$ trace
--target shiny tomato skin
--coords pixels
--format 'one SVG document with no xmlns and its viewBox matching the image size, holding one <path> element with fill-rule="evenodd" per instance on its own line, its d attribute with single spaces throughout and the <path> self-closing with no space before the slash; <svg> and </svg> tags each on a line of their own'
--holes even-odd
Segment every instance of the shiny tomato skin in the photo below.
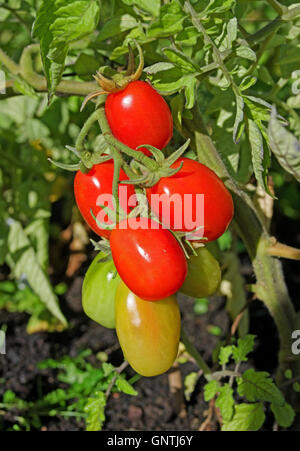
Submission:
<svg viewBox="0 0 300 451">
<path fill-rule="evenodd" d="M 170 231 L 163 229 L 159 223 L 147 218 L 130 218 L 119 223 L 117 228 L 112 231 L 110 239 L 111 250 L 113 259 L 118 272 L 121 278 L 133 293 L 145 300 L 154 301 L 173 295 L 180 288 L 184 281 L 187 273 L 187 262 L 183 251 L 180 245 Z"/>
<path fill-rule="evenodd" d="M 82 289 L 82 301 L 83 309 L 87 316 L 99 324 L 107 328 L 115 328 L 115 296 L 117 288 L 120 282 L 120 278 L 117 273 L 116 269 L 112 260 L 103 260 L 107 256 L 101 252 L 94 258 L 85 276 Z"/>
<path fill-rule="evenodd" d="M 161 374 L 168 370 L 172 365 L 177 357 L 180 335 L 181 324 L 179 307 L 175 295 L 155 302 L 148 302 L 134 295 L 122 281 L 117 289 L 115 305 L 116 329 L 119 341 L 125 357 L 135 371 L 143 376 L 149 377 Z"/>
<path fill-rule="evenodd" d="M 191 255 L 188 261 L 188 274 L 183 284 L 180 289 L 180 292 L 195 298 L 204 298 L 213 295 L 217 290 L 221 282 L 221 271 L 219 263 L 211 253 L 205 248 L 199 248 L 197 251 L 197 255 Z"/>
<path fill-rule="evenodd" d="M 231 195 L 220 178 L 210 169 L 204 165 L 194 160 L 183 157 L 181 157 L 171 166 L 176 169 L 183 162 L 183 167 L 178 173 L 173 176 L 161 179 L 156 185 L 146 190 L 149 203 L 151 206 L 151 195 L 156 194 L 160 195 L 164 194 L 169 198 L 174 195 L 180 195 L 182 200 L 182 212 L 175 213 L 174 204 L 171 202 L 170 219 L 170 229 L 175 231 L 190 232 L 196 228 L 185 227 L 184 220 L 185 220 L 184 209 L 185 204 L 184 195 L 188 194 L 192 195 L 192 211 L 195 215 L 196 195 L 200 194 L 204 195 L 204 224 L 197 224 L 197 228 L 204 225 L 204 227 L 198 231 L 199 241 L 201 241 L 201 237 L 206 237 L 208 241 L 213 241 L 220 237 L 227 229 L 233 217 L 234 211 L 233 201 Z M 152 207 L 152 209 L 162 222 L 165 223 L 161 209 L 157 209 Z M 181 227 L 176 227 L 176 220 L 180 218 Z M 194 236 L 197 237 L 197 231 Z"/>
<path fill-rule="evenodd" d="M 111 231 L 100 228 L 91 213 L 91 209 L 95 217 L 103 210 L 97 203 L 98 196 L 101 195 L 112 194 L 112 188 L 114 172 L 114 166 L 113 161 L 108 161 L 94 166 L 88 173 L 84 173 L 78 170 L 74 180 L 74 192 L 77 205 L 83 217 L 92 230 L 100 236 L 108 239 L 110 235 Z M 127 191 L 127 199 L 120 200 L 121 207 L 129 213 L 128 200 L 130 196 L 135 194 L 134 187 L 130 185 L 126 185 Z M 128 178 L 123 170 L 121 168 L 119 181 L 128 180 Z M 119 188 L 119 195 L 121 186 L 123 190 L 125 185 L 120 185 Z M 112 207 L 112 202 L 109 202 L 108 206 Z M 108 224 L 112 222 L 106 219 Z"/>
<path fill-rule="evenodd" d="M 139 146 L 145 144 L 151 145 L 159 149 L 163 149 L 169 142 L 173 133 L 173 119 L 169 108 L 166 102 L 160 94 L 149 84 L 143 81 L 135 81 L 128 84 L 126 88 L 119 92 L 109 94 L 106 99 L 105 108 L 107 119 L 113 134 L 117 139 L 131 148 L 135 149 Z M 145 148 L 139 149 L 148 156 L 151 153 Z"/>
</svg>

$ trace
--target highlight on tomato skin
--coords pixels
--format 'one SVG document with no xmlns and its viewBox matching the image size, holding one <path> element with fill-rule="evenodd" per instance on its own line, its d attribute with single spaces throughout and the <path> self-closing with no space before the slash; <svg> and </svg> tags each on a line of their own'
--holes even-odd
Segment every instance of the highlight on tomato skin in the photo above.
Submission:
<svg viewBox="0 0 300 451">
<path fill-rule="evenodd" d="M 77 205 L 83 217 L 92 230 L 98 235 L 104 238 L 109 238 L 112 230 L 106 230 L 100 227 L 93 215 L 97 218 L 102 209 L 99 204 L 103 205 L 104 201 L 99 202 L 99 195 L 107 196 L 107 206 L 113 209 L 112 198 L 112 190 L 114 171 L 114 165 L 113 161 L 109 161 L 92 166 L 94 167 L 87 173 L 79 171 L 77 172 L 74 180 L 74 192 Z M 122 208 L 129 214 L 130 209 L 128 205 L 130 196 L 135 196 L 134 186 L 130 185 L 126 185 L 127 191 L 124 199 L 123 195 L 125 186 L 119 185 L 119 195 L 122 186 L 122 196 L 120 196 L 120 203 Z M 124 171 L 121 168 L 119 180 L 122 181 L 128 180 L 128 178 Z M 110 220 L 106 218 L 107 223 L 111 224 Z"/>
<path fill-rule="evenodd" d="M 152 301 L 156 301 L 172 295 L 178 291 L 186 278 L 187 272 L 187 262 L 183 251 L 179 243 L 169 230 L 163 228 L 158 222 L 148 218 L 131 218 L 121 221 L 112 232 L 110 238 L 110 242 L 112 257 L 120 277 L 133 293 L 145 300 Z"/>
<path fill-rule="evenodd" d="M 177 356 L 180 337 L 181 323 L 179 306 L 175 296 L 171 296 L 156 302 L 149 302 L 144 300 L 133 294 L 123 282 L 120 282 L 116 294 L 115 306 L 116 330 L 119 341 L 125 358 L 136 372 L 143 376 L 149 377 L 156 376 L 165 372 L 172 366 Z"/>
<path fill-rule="evenodd" d="M 200 226 L 201 228 L 193 234 L 193 241 L 200 241 L 207 242 L 213 241 L 220 237 L 227 229 L 233 217 L 234 211 L 233 201 L 231 195 L 220 178 L 210 169 L 206 166 L 194 160 L 184 157 L 180 157 L 172 166 L 172 168 L 178 168 L 182 163 L 182 168 L 174 175 L 169 177 L 161 178 L 159 182 L 152 187 L 147 189 L 147 197 L 152 210 L 159 218 L 161 222 L 169 224 L 171 230 L 183 232 L 191 232 Z M 154 204 L 152 195 L 164 196 L 159 204 Z M 170 200 L 178 195 L 181 201 L 180 206 L 183 208 L 178 208 L 178 202 L 170 202 Z M 203 206 L 202 212 L 199 205 Z M 198 196 L 202 195 L 202 201 Z M 168 213 L 167 217 L 164 212 Z"/>
<path fill-rule="evenodd" d="M 134 150 L 139 146 L 145 144 L 151 145 L 161 150 L 166 147 L 173 135 L 173 121 L 171 112 L 167 103 L 164 99 L 149 83 L 137 80 L 128 84 L 126 88 L 121 91 L 114 93 L 110 93 L 107 97 L 105 105 L 105 111 L 108 122 L 112 132 L 116 139 Z M 140 149 L 145 155 L 151 155 L 150 151 L 145 148 Z"/>
</svg>

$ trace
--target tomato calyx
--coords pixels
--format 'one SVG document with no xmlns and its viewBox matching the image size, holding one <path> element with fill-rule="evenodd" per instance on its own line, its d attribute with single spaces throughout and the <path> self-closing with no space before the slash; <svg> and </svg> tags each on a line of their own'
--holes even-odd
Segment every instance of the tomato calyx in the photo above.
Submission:
<svg viewBox="0 0 300 451">
<path fill-rule="evenodd" d="M 129 184 L 140 185 L 141 187 L 148 188 L 153 186 L 162 178 L 166 177 L 170 177 L 174 175 L 182 169 L 182 164 L 177 168 L 171 168 L 178 158 L 180 158 L 187 149 L 190 143 L 190 139 L 188 139 L 179 149 L 166 158 L 165 157 L 162 151 L 152 146 L 145 144 L 136 148 L 138 149 L 143 147 L 149 150 L 152 154 L 157 164 L 157 169 L 156 167 L 154 171 L 150 168 L 135 160 L 132 160 L 130 167 L 137 176 L 131 176 L 131 180 L 120 182 L 123 184 Z"/>
<path fill-rule="evenodd" d="M 144 67 L 144 58 L 142 50 L 139 44 L 135 41 L 134 41 L 139 53 L 139 64 L 136 69 L 135 64 L 134 54 L 132 48 L 130 44 L 128 44 L 129 53 L 127 71 L 124 73 L 118 73 L 114 75 L 110 78 L 106 77 L 98 71 L 96 73 L 93 77 L 102 89 L 91 93 L 85 99 L 82 105 L 81 110 L 82 111 L 88 102 L 88 101 L 101 95 L 105 95 L 118 92 L 124 90 L 130 82 L 137 81 L 141 77 Z"/>
</svg>

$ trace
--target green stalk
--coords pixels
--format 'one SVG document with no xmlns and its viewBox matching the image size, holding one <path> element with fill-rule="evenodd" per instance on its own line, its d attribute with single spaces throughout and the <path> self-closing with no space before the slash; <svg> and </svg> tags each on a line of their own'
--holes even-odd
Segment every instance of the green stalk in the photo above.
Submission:
<svg viewBox="0 0 300 451">
<path fill-rule="evenodd" d="M 190 341 L 183 328 L 181 330 L 181 340 L 185 347 L 188 353 L 194 358 L 200 369 L 202 369 L 204 375 L 206 375 L 211 374 L 211 370 L 206 363 L 203 358 L 192 343 Z"/>
</svg>

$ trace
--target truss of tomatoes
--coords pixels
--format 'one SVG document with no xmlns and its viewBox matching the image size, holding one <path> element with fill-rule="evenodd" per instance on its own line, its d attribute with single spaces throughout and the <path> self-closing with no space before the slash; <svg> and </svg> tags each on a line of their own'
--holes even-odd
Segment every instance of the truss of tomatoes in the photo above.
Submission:
<svg viewBox="0 0 300 451">
<path fill-rule="evenodd" d="M 146 376 L 155 376 L 168 370 L 176 359 L 180 337 L 180 310 L 174 293 L 179 291 L 197 298 L 212 295 L 217 289 L 222 278 L 218 262 L 204 246 L 187 260 L 184 251 L 172 232 L 193 232 L 186 227 L 176 228 L 177 220 L 175 208 L 171 209 L 170 230 L 163 227 L 164 219 L 162 212 L 152 207 L 158 220 L 141 217 L 123 220 L 111 231 L 102 228 L 95 219 L 102 207 L 96 203 L 100 194 L 112 194 L 114 163 L 110 161 L 95 166 L 86 174 L 78 171 L 74 183 L 75 198 L 82 215 L 94 232 L 110 241 L 112 260 L 107 261 L 101 253 L 95 258 L 86 275 L 83 287 L 83 309 L 89 317 L 105 327 L 115 328 L 125 357 L 137 373 Z M 122 91 L 108 94 L 105 107 L 106 116 L 113 134 L 119 141 L 134 149 L 144 144 L 149 144 L 162 150 L 172 138 L 173 124 L 171 113 L 166 102 L 149 84 L 142 81 L 133 81 Z M 234 211 L 232 197 L 219 177 L 207 167 L 193 160 L 181 156 L 172 167 L 182 167 L 174 176 L 162 178 L 156 185 L 145 190 L 151 207 L 151 194 L 163 194 L 166 202 L 174 194 L 180 194 L 184 212 L 185 194 L 192 195 L 192 209 L 195 209 L 196 194 L 204 194 L 204 219 L 199 240 L 213 241 L 220 237 L 226 230 L 232 219 Z M 134 187 L 128 184 L 127 201 L 134 192 Z M 121 170 L 120 181 L 128 180 L 125 172 Z M 141 152 L 148 154 L 147 148 L 140 148 Z M 127 203 L 122 208 L 128 213 Z"/>
</svg>

